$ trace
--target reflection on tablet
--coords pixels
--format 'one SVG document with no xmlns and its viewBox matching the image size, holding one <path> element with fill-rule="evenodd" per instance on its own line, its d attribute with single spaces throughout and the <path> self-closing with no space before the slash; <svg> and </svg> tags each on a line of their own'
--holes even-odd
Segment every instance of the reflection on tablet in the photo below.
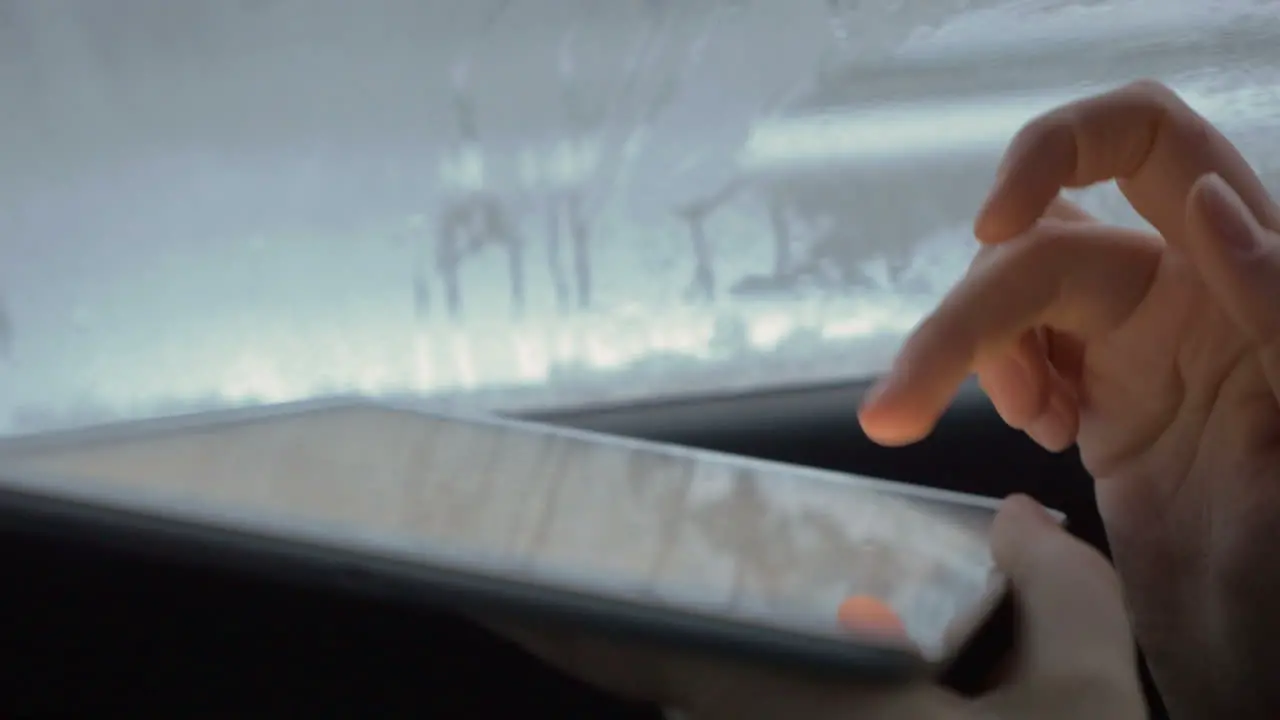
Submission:
<svg viewBox="0 0 1280 720">
<path fill-rule="evenodd" d="M 231 524 L 304 523 L 344 542 L 365 543 L 434 563 L 460 564 L 601 593 L 831 636 L 888 639 L 905 635 L 929 660 L 943 660 L 953 649 L 945 641 L 957 623 L 977 622 L 1000 588 L 986 544 L 993 504 L 861 478 L 513 422 L 454 418 L 389 406 L 365 404 L 301 404 L 258 413 L 225 413 L 29 439 L 0 446 L 0 460 L 6 470 L 52 478 L 133 499 L 145 498 Z"/>
</svg>

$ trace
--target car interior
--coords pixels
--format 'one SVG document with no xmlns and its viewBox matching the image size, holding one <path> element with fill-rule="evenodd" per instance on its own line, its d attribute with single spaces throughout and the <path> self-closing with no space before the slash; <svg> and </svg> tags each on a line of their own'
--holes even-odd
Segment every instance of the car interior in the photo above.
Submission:
<svg viewBox="0 0 1280 720">
<path fill-rule="evenodd" d="M 93 542 L 0 522 L 4 534 L 0 547 L 9 579 L 3 604 L 10 621 L 5 644 L 6 690 L 1 701 L 8 717 L 161 713 L 171 717 L 252 716 L 297 712 L 319 717 L 344 717 L 374 709 L 384 716 L 428 715 L 446 711 L 457 717 L 534 713 L 557 717 L 659 717 L 657 709 L 604 694 L 548 668 L 515 646 L 458 615 L 349 588 L 307 586 L 244 571 L 210 570 L 194 559 L 158 561 Z M 1072 451 L 1053 456 L 1005 425 L 976 387 L 966 388 L 930 438 L 910 448 L 886 449 L 869 442 L 859 429 L 855 411 L 868 382 L 864 381 L 527 414 L 537 421 L 885 478 L 931 487 L 998 497 L 1022 491 L 1067 514 L 1072 532 L 1105 551 L 1106 543 L 1092 498 L 1092 482 Z"/>
<path fill-rule="evenodd" d="M 909 330 L 963 273 L 976 251 L 971 221 L 1006 143 L 1024 122 L 1058 103 L 1147 76 L 1167 82 L 1236 142 L 1272 187 L 1280 187 L 1275 9 L 1248 2 L 997 0 L 898 3 L 849 0 L 582 0 L 445 2 L 290 0 L 224 2 L 0 0 L 0 391 L 0 438 L 65 427 L 348 394 L 416 397 L 453 407 L 996 498 L 1020 491 L 1067 515 L 1069 531 L 1107 552 L 1090 479 L 1074 450 L 1052 455 L 1004 423 L 976 384 L 966 385 L 930 437 L 906 448 L 878 447 L 858 427 L 858 404 Z M 214 561 L 198 552 L 141 552 L 65 523 L 36 524 L 0 506 L 0 717 L 452 717 L 663 718 L 663 708 L 600 691 L 555 670 L 451 608 L 431 606 L 359 582 L 323 583 Z M 1070 193 L 1088 212 L 1121 224 L 1142 224 L 1112 185 Z M 1007 647 L 993 646 L 972 658 L 977 675 L 998 666 Z M 1143 671 L 1152 717 L 1164 717 L 1159 698 Z"/>
</svg>

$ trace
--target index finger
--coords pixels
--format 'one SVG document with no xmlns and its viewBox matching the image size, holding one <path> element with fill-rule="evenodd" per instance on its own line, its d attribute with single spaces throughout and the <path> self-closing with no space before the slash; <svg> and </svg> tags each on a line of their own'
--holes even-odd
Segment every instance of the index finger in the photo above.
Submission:
<svg viewBox="0 0 1280 720">
<path fill-rule="evenodd" d="M 1143 81 L 1059 107 L 1031 121 L 1015 137 L 1005 155 L 997 182 L 975 221 L 975 234 L 985 243 L 1001 243 L 1031 228 L 1063 188 L 1078 188 L 1114 179 L 1133 207 L 1172 245 L 1180 246 L 1186 233 L 1187 201 L 1195 181 L 1209 173 L 1217 173 L 1235 190 L 1264 225 L 1280 230 L 1280 215 L 1259 178 L 1232 143 L 1168 87 L 1156 82 Z"/>
<path fill-rule="evenodd" d="M 1014 242 L 991 248 L 985 261 L 956 285 L 934 312 L 927 316 L 907 338 L 892 368 L 865 400 L 860 412 L 861 425 L 870 438 L 885 445 L 906 445 L 927 436 L 972 368 L 983 358 L 1007 350 L 1024 331 L 1044 326 L 1064 332 L 1087 342 L 1119 327 L 1144 299 L 1161 257 L 1161 241 L 1146 234 L 1097 224 L 1067 223 L 1045 220 Z"/>
</svg>

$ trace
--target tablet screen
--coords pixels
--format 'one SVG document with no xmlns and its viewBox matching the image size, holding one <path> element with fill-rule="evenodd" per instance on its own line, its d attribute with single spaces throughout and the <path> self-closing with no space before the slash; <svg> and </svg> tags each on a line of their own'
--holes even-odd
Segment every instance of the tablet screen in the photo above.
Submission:
<svg viewBox="0 0 1280 720">
<path fill-rule="evenodd" d="M 927 661 L 943 661 L 990 607 L 1001 586 L 986 544 L 994 503 L 869 479 L 518 422 L 448 416 L 388 405 L 312 403 L 255 412 L 220 413 L 19 440 L 0 446 L 0 463 L 6 472 L 168 510 L 225 525 L 286 534 L 300 528 L 333 542 L 590 593 L 664 605 L 807 633 L 860 638 L 906 636 Z"/>
</svg>

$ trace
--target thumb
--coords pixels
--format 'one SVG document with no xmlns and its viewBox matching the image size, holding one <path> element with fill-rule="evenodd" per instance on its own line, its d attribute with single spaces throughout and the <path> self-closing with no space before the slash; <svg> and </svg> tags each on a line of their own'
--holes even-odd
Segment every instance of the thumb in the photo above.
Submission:
<svg viewBox="0 0 1280 720">
<path fill-rule="evenodd" d="M 1067 533 L 1037 502 L 1025 496 L 1013 496 L 1006 500 L 992 527 L 992 548 L 996 563 L 1009 578 L 1017 603 L 1019 622 L 1017 657 L 1013 680 L 1018 681 L 1070 677 L 1125 677 L 1135 671 L 1136 659 L 1118 577 L 1106 559 L 1095 550 Z"/>
<path fill-rule="evenodd" d="M 1269 383 L 1276 395 L 1280 398 L 1280 233 L 1263 225 L 1234 189 L 1216 174 L 1202 176 L 1195 184 L 1188 197 L 1189 252 L 1207 286 L 1231 317 L 1258 346 Z"/>
</svg>

